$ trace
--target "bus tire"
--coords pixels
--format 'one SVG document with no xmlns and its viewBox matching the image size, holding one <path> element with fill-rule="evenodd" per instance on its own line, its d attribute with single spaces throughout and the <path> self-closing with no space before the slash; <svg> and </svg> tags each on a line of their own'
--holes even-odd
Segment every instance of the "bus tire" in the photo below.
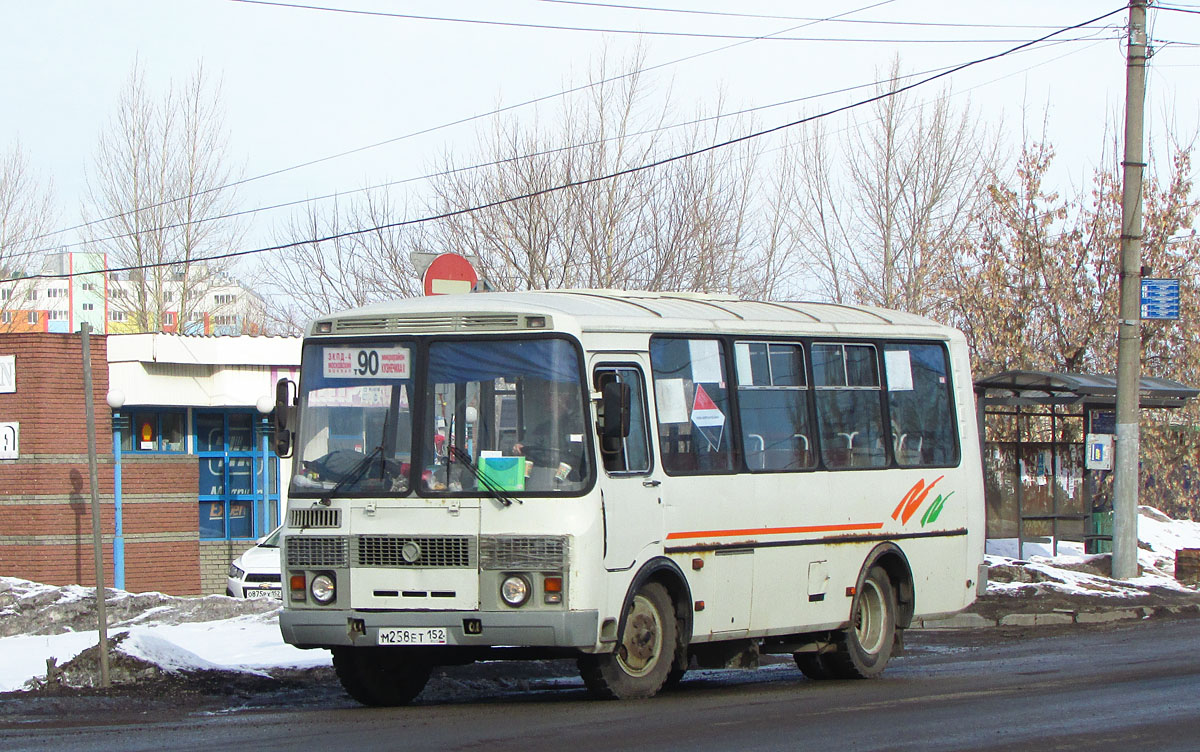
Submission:
<svg viewBox="0 0 1200 752">
<path fill-rule="evenodd" d="M 828 655 L 815 652 L 798 652 L 793 655 L 796 664 L 800 671 L 808 678 L 814 680 L 823 680 L 833 678 L 835 674 L 830 665 Z"/>
<path fill-rule="evenodd" d="M 630 601 L 617 647 L 612 653 L 581 656 L 578 661 L 580 673 L 587 688 L 594 696 L 605 699 L 642 699 L 654 696 L 665 684 L 674 662 L 677 642 L 677 622 L 673 605 L 666 588 L 659 583 L 651 582 L 642 586 Z"/>
<path fill-rule="evenodd" d="M 846 679 L 859 679 L 876 678 L 882 673 L 892 653 L 896 632 L 897 604 L 895 592 L 887 572 L 880 566 L 871 566 L 853 600 L 849 625 L 836 635 L 837 651 L 822 657 L 822 661 L 826 662 L 833 678 Z"/>
<path fill-rule="evenodd" d="M 369 706 L 395 706 L 408 704 L 422 691 L 430 676 L 432 668 L 428 663 L 419 660 L 415 661 L 399 650 L 390 648 L 334 647 L 332 652 L 335 671 L 344 689 L 356 701 Z"/>
</svg>

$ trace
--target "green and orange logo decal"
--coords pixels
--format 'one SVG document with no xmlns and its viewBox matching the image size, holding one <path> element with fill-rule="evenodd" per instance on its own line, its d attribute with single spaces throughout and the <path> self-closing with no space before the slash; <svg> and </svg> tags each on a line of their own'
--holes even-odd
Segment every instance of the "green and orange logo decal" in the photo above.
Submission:
<svg viewBox="0 0 1200 752">
<path fill-rule="evenodd" d="M 927 485 L 923 478 L 912 486 L 895 508 L 891 516 L 893 520 L 898 520 L 903 524 L 907 524 L 927 499 L 933 489 L 945 476 L 939 476 Z M 923 527 L 936 521 L 948 499 L 955 493 L 951 492 L 944 495 L 940 494 L 930 503 L 919 523 Z"/>
</svg>

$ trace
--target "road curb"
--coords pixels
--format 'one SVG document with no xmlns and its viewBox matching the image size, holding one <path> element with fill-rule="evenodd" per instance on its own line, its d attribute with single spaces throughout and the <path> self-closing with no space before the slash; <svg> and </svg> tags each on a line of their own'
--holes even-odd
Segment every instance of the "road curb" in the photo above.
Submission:
<svg viewBox="0 0 1200 752">
<path fill-rule="evenodd" d="M 1008 626 L 1043 626 L 1073 624 L 1099 624 L 1166 616 L 1197 615 L 1196 606 L 1159 606 L 1155 607 L 1139 607 L 1098 611 L 1074 610 L 1058 610 L 1050 612 L 1030 612 L 1010 613 L 994 618 L 968 612 L 937 619 L 914 619 L 910 628 L 928 630 L 967 629 Z"/>
</svg>

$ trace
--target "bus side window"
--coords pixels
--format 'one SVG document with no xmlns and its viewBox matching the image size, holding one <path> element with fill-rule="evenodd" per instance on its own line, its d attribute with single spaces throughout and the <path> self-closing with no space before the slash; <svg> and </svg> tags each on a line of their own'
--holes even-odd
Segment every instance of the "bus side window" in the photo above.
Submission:
<svg viewBox="0 0 1200 752">
<path fill-rule="evenodd" d="M 898 344 L 884 346 L 885 367 L 893 449 L 898 465 L 906 467 L 955 465 L 958 461 L 958 449 L 947 354 L 943 346 L 936 344 Z"/>
<path fill-rule="evenodd" d="M 739 414 L 747 468 L 751 471 L 793 471 L 812 468 L 816 455 L 811 450 L 811 433 L 803 352 L 800 344 L 740 341 L 735 343 Z"/>
<path fill-rule="evenodd" d="M 650 471 L 650 456 L 646 417 L 646 390 L 641 372 L 635 368 L 613 366 L 600 368 L 595 371 L 594 382 L 597 390 L 602 391 L 606 383 L 617 381 L 628 385 L 631 393 L 630 434 L 623 438 L 600 438 L 601 456 L 605 470 L 611 475 L 622 474 L 644 474 Z"/>
<path fill-rule="evenodd" d="M 656 337 L 651 340 L 650 351 L 656 401 L 658 436 L 663 469 L 668 473 L 733 473 L 735 459 L 731 424 L 724 343 L 713 338 Z"/>
<path fill-rule="evenodd" d="M 812 350 L 814 385 L 823 464 L 828 469 L 884 467 L 888 462 L 888 453 L 885 445 L 877 352 L 873 345 L 813 343 Z"/>
</svg>

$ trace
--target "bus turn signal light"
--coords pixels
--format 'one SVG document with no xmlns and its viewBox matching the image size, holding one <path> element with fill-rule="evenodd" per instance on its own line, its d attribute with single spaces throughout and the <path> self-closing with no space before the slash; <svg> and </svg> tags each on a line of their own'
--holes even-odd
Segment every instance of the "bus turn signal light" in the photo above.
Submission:
<svg viewBox="0 0 1200 752">
<path fill-rule="evenodd" d="M 306 600 L 306 592 L 307 588 L 306 577 L 302 572 L 298 574 L 291 574 L 289 578 L 289 584 L 291 592 L 291 599 L 297 601 L 302 601 Z"/>
<path fill-rule="evenodd" d="M 543 579 L 544 602 L 548 604 L 558 604 L 562 602 L 562 592 L 563 584 L 561 576 L 548 576 Z"/>
</svg>

